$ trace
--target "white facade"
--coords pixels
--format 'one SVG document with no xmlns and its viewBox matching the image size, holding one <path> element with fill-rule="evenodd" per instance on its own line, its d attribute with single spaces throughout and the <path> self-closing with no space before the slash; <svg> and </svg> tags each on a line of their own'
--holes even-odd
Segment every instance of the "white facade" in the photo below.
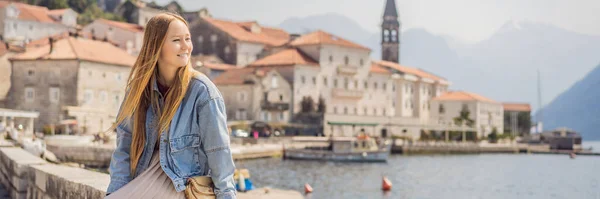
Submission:
<svg viewBox="0 0 600 199">
<path fill-rule="evenodd" d="M 503 128 L 504 116 L 502 104 L 493 102 L 470 100 L 454 100 L 450 101 L 446 100 L 432 100 L 431 105 L 432 109 L 430 113 L 431 115 L 431 122 L 441 126 L 458 127 L 454 122 L 454 118 L 459 116 L 461 111 L 465 109 L 469 111 L 470 117 L 474 122 L 473 128 L 477 133 L 478 137 L 485 137 L 492 132 L 493 128 L 496 128 L 498 133 L 503 133 Z"/>
<path fill-rule="evenodd" d="M 257 60 L 259 54 L 261 53 L 265 46 L 264 44 L 253 43 L 238 41 L 236 47 L 237 45 L 236 65 L 239 66 L 245 66 Z"/>
<path fill-rule="evenodd" d="M 30 41 L 35 40 L 57 34 L 73 29 L 76 24 L 77 13 L 69 9 L 62 15 L 60 20 L 56 21 L 45 21 L 27 20 L 19 18 L 19 15 L 21 11 L 14 3 L 0 9 L 0 32 L 4 40 L 9 41 L 13 40 L 29 42 Z M 36 12 L 44 9 L 35 9 Z"/>
<path fill-rule="evenodd" d="M 117 116 L 119 107 L 124 98 L 127 78 L 131 69 L 130 67 L 91 62 L 81 61 L 78 68 L 77 101 L 78 107 L 68 107 L 69 116 L 75 117 L 81 127 L 86 127 L 88 132 L 100 132 L 108 129 L 113 123 Z"/>
<path fill-rule="evenodd" d="M 108 24 L 98 20 L 96 20 L 83 28 L 83 31 L 91 33 L 98 39 L 102 39 L 106 38 L 110 41 L 114 42 L 118 44 L 119 48 L 126 50 L 129 54 L 134 55 L 138 55 L 141 49 L 142 44 L 143 40 L 143 31 L 134 31 L 126 29 L 121 28 L 116 26 L 112 26 Z M 121 22 L 115 22 L 118 23 L 123 23 Z"/>
</svg>

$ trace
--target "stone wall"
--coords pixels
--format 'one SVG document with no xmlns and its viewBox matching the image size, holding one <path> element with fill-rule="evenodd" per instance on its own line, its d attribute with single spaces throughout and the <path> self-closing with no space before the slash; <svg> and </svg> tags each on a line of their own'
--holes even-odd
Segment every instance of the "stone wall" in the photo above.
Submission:
<svg viewBox="0 0 600 199">
<path fill-rule="evenodd" d="M 90 171 L 84 169 L 64 166 L 49 163 L 42 159 L 31 154 L 20 148 L 3 145 L 0 149 L 0 182 L 10 194 L 11 198 L 18 199 L 36 199 L 40 198 L 49 199 L 68 199 L 91 198 L 103 198 L 109 183 L 110 177 L 106 174 Z"/>
<path fill-rule="evenodd" d="M 92 145 L 94 144 L 86 145 L 63 145 L 65 146 L 48 144 L 46 146 L 47 150 L 51 152 L 62 162 L 73 162 L 85 165 L 91 167 L 100 167 L 105 168 L 109 166 L 110 164 L 112 154 L 116 146 L 112 145 Z"/>
</svg>

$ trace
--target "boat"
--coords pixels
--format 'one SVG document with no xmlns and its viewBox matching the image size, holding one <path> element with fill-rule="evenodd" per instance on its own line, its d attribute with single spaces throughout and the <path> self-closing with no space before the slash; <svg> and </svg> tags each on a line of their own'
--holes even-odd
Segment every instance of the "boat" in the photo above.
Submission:
<svg viewBox="0 0 600 199">
<path fill-rule="evenodd" d="M 346 162 L 386 162 L 390 153 L 391 143 L 389 140 L 376 140 L 367 136 L 359 136 L 355 137 L 331 137 L 329 140 L 329 145 L 316 147 L 315 146 L 302 148 L 286 148 L 284 151 L 284 158 L 287 159 L 310 160 L 333 161 Z"/>
</svg>

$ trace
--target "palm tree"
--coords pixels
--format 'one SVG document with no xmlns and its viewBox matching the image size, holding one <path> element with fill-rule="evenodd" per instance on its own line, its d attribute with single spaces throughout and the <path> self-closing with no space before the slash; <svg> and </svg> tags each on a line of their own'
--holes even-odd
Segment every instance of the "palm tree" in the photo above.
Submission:
<svg viewBox="0 0 600 199">
<path fill-rule="evenodd" d="M 462 109 L 458 116 L 454 118 L 453 119 L 455 124 L 462 127 L 465 125 L 472 128 L 474 125 L 474 119 L 473 121 L 470 117 L 470 112 L 467 107 L 466 105 L 463 105 Z M 463 128 L 462 135 L 462 141 L 465 142 L 466 140 L 466 133 Z"/>
</svg>

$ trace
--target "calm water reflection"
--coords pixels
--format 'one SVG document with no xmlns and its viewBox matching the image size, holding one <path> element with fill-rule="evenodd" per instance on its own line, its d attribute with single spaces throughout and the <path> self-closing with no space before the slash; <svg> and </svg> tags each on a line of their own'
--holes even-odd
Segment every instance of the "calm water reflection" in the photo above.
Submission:
<svg viewBox="0 0 600 199">
<path fill-rule="evenodd" d="M 411 156 L 393 155 L 387 163 L 371 164 L 320 162 L 273 159 L 265 159 L 236 162 L 238 168 L 248 168 L 251 172 L 251 178 L 257 187 L 271 186 L 272 187 L 302 191 L 304 183 L 310 183 L 315 190 L 311 198 L 498 198 L 600 198 L 600 156 L 579 156 L 574 160 L 565 155 L 490 154 L 482 155 L 420 156 Z M 383 175 L 387 176 L 394 184 L 391 192 L 385 195 L 380 191 L 381 185 L 381 179 Z"/>
</svg>

